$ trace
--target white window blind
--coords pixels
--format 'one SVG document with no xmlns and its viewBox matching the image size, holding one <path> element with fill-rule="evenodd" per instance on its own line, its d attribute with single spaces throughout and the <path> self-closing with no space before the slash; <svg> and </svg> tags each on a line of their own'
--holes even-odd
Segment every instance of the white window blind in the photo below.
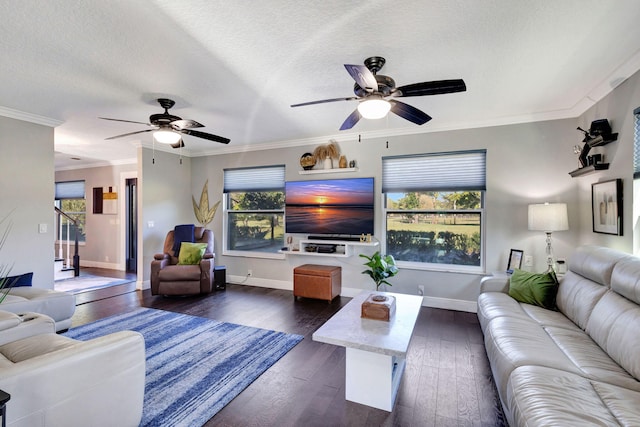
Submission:
<svg viewBox="0 0 640 427">
<path fill-rule="evenodd" d="M 278 165 L 276 166 L 254 167 L 249 168 L 227 169 L 224 170 L 224 193 L 235 192 L 260 191 L 268 191 L 283 190 L 285 186 L 285 165 Z"/>
<path fill-rule="evenodd" d="M 85 180 L 81 180 L 77 181 L 57 182 L 55 184 L 55 200 L 68 199 L 85 199 Z"/>
<path fill-rule="evenodd" d="M 473 150 L 475 151 L 451 152 L 418 155 L 382 157 L 383 167 L 382 192 L 387 193 L 401 193 L 419 191 L 486 191 L 486 150 Z"/>
<path fill-rule="evenodd" d="M 640 106 L 633 111 L 635 120 L 634 125 L 634 152 L 633 156 L 634 162 L 634 179 L 640 178 Z"/>
</svg>

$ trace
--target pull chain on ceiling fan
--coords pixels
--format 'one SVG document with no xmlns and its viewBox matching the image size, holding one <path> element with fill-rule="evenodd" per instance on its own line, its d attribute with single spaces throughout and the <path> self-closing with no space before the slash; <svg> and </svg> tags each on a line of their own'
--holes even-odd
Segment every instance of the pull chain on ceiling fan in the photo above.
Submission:
<svg viewBox="0 0 640 427">
<path fill-rule="evenodd" d="M 361 118 L 376 119 L 385 117 L 389 111 L 407 120 L 419 125 L 426 123 L 432 119 L 429 115 L 410 105 L 396 100 L 395 98 L 444 94 L 466 91 L 466 85 L 462 79 L 442 80 L 410 84 L 396 88 L 394 80 L 390 77 L 376 73 L 384 66 L 386 61 L 383 57 L 376 56 L 365 59 L 364 66 L 360 65 L 344 64 L 345 69 L 355 81 L 354 88 L 355 97 L 334 98 L 290 105 L 293 107 L 298 107 L 330 102 L 358 100 L 360 105 L 349 115 L 340 128 L 340 130 L 351 129 Z"/>
</svg>

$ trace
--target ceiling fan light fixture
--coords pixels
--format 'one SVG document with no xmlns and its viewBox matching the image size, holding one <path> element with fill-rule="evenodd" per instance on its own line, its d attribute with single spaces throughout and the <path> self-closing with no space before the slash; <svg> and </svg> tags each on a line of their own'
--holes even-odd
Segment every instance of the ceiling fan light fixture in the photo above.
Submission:
<svg viewBox="0 0 640 427">
<path fill-rule="evenodd" d="M 358 104 L 357 108 L 360 114 L 366 119 L 379 119 L 385 117 L 391 109 L 391 104 L 387 101 L 383 99 L 381 95 L 371 95 L 366 99 Z"/>
<path fill-rule="evenodd" d="M 170 130 L 162 129 L 154 132 L 154 137 L 157 142 L 165 144 L 170 144 L 169 145 L 178 143 L 181 139 L 181 135 L 177 133 Z"/>
</svg>

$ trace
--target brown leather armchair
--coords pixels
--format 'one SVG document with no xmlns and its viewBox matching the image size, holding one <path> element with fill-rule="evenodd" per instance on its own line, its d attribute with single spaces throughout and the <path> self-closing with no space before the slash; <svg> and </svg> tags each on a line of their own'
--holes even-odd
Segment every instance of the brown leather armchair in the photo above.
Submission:
<svg viewBox="0 0 640 427">
<path fill-rule="evenodd" d="M 151 263 L 151 273 L 150 282 L 152 295 L 185 295 L 206 294 L 212 292 L 213 282 L 214 260 L 214 245 L 213 232 L 203 227 L 195 227 L 195 243 L 207 243 L 207 247 L 200 263 L 195 265 L 178 265 L 178 254 L 173 252 L 174 240 L 174 231 L 169 231 L 165 240 L 163 253 L 154 255 L 154 259 Z"/>
</svg>

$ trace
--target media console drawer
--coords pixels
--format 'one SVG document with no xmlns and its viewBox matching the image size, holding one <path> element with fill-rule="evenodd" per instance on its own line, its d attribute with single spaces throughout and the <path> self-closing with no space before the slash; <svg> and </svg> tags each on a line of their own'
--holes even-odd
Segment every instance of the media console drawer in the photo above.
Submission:
<svg viewBox="0 0 640 427">
<path fill-rule="evenodd" d="M 294 268 L 294 298 L 301 297 L 320 299 L 331 302 L 335 297 L 340 295 L 341 289 L 341 267 L 335 266 L 307 264 Z"/>
</svg>

